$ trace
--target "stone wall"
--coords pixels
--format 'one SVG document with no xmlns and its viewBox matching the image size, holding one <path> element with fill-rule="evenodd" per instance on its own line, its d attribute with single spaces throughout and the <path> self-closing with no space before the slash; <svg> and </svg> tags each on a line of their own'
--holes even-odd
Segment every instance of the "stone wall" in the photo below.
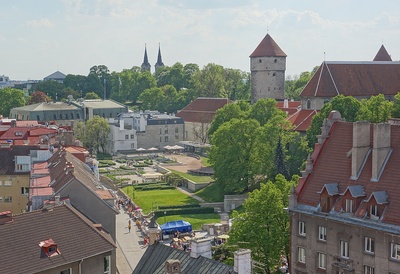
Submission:
<svg viewBox="0 0 400 274">
<path fill-rule="evenodd" d="M 225 195 L 224 198 L 224 206 L 225 212 L 230 212 L 235 209 L 242 205 L 245 200 L 248 197 L 247 194 L 242 194 L 244 195 Z"/>
</svg>

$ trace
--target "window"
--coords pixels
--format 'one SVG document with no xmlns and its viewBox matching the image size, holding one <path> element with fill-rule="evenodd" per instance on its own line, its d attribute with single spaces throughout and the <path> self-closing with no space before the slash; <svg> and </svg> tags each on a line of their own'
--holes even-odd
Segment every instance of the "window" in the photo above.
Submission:
<svg viewBox="0 0 400 274">
<path fill-rule="evenodd" d="M 81 114 L 77 113 L 77 119 L 80 119 L 80 115 Z"/>
<path fill-rule="evenodd" d="M 400 244 L 391 243 L 391 258 L 393 259 L 400 260 Z"/>
<path fill-rule="evenodd" d="M 167 134 L 168 134 L 168 129 L 165 129 L 164 133 Z"/>
<path fill-rule="evenodd" d="M 274 59 L 274 63 L 277 63 L 277 59 Z"/>
<path fill-rule="evenodd" d="M 319 240 L 324 241 L 326 241 L 326 227 L 320 226 L 319 227 Z"/>
<path fill-rule="evenodd" d="M 132 133 L 130 136 L 131 139 L 134 139 L 134 135 Z"/>
<path fill-rule="evenodd" d="M 71 113 L 70 114 L 71 119 L 74 119 L 74 115 L 75 114 Z"/>
<path fill-rule="evenodd" d="M 160 137 L 160 144 L 162 141 L 162 137 Z"/>
<path fill-rule="evenodd" d="M 311 107 L 311 103 L 310 99 L 307 99 L 306 105 L 306 109 L 310 109 Z"/>
<path fill-rule="evenodd" d="M 59 116 L 62 121 L 62 114 L 59 115 Z"/>
<path fill-rule="evenodd" d="M 104 256 L 104 274 L 109 274 L 111 272 L 110 269 L 110 256 L 106 256 L 105 258 Z"/>
<path fill-rule="evenodd" d="M 125 135 L 125 138 L 126 140 L 129 139 L 129 135 Z"/>
<path fill-rule="evenodd" d="M 21 194 L 24 195 L 28 195 L 29 193 L 29 188 L 27 187 L 21 187 Z"/>
<path fill-rule="evenodd" d="M 4 202 L 3 201 L 3 199 L 0 195 L 0 203 Z"/>
<path fill-rule="evenodd" d="M 8 181 L 4 181 L 4 186 L 12 186 L 12 181 L 10 180 L 6 180 Z"/>
<path fill-rule="evenodd" d="M 163 141 L 168 142 L 168 136 L 165 136 L 165 140 Z"/>
<path fill-rule="evenodd" d="M 345 211 L 349 213 L 353 213 L 354 204 L 354 200 L 348 199 L 346 199 L 345 202 Z"/>
<path fill-rule="evenodd" d="M 71 269 L 66 269 L 68 270 L 64 270 L 59 273 L 61 274 L 71 274 L 72 273 Z"/>
<path fill-rule="evenodd" d="M 160 136 L 162 133 L 162 129 L 160 127 Z"/>
<path fill-rule="evenodd" d="M 370 209 L 369 212 L 371 216 L 375 216 L 378 217 L 379 215 L 378 210 L 378 206 L 376 205 L 370 205 Z"/>
<path fill-rule="evenodd" d="M 4 185 L 3 184 L 2 180 L 1 182 L 0 180 L 0 186 Z"/>
<path fill-rule="evenodd" d="M 364 249 L 365 251 L 370 253 L 374 253 L 374 239 L 369 237 L 365 237 L 365 249 Z"/>
<path fill-rule="evenodd" d="M 53 115 L 55 121 L 56 120 L 57 120 L 56 114 Z"/>
<path fill-rule="evenodd" d="M 305 249 L 301 247 L 298 247 L 298 262 L 303 263 L 305 263 Z"/>
<path fill-rule="evenodd" d="M 112 113 L 109 113 L 109 117 L 111 118 L 112 117 Z"/>
<path fill-rule="evenodd" d="M 306 236 L 306 230 L 305 223 L 303 222 L 299 222 L 299 235 Z"/>
<path fill-rule="evenodd" d="M 131 145 L 132 150 L 133 149 L 135 148 L 135 144 L 133 142 Z"/>
<path fill-rule="evenodd" d="M 179 133 L 179 128 L 175 128 L 175 133 Z"/>
<path fill-rule="evenodd" d="M 318 253 L 318 268 L 322 269 L 326 269 L 326 263 L 327 265 L 326 258 L 326 254 L 322 253 Z"/>
<path fill-rule="evenodd" d="M 12 201 L 12 196 L 4 196 L 4 199 L 3 199 L 5 203 L 11 203 Z"/>
<path fill-rule="evenodd" d="M 373 267 L 368 266 L 364 265 L 364 272 L 362 273 L 367 274 L 375 274 L 374 269 Z"/>
<path fill-rule="evenodd" d="M 37 121 L 40 121 L 40 117 L 41 116 L 37 115 Z"/>
<path fill-rule="evenodd" d="M 340 255 L 345 258 L 348 258 L 349 256 L 349 243 L 346 241 L 340 241 Z"/>
<path fill-rule="evenodd" d="M 259 63 L 262 63 L 262 59 L 259 59 Z"/>
<path fill-rule="evenodd" d="M 274 71 L 273 76 L 276 76 L 276 73 Z"/>
</svg>

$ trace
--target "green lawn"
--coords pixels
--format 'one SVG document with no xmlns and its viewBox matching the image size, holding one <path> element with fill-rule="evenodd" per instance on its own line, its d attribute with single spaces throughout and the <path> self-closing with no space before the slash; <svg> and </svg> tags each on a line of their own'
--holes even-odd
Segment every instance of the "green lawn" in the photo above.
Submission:
<svg viewBox="0 0 400 274">
<path fill-rule="evenodd" d="M 199 230 L 201 229 L 203 224 L 218 223 L 220 222 L 220 216 L 217 214 L 208 213 L 210 214 L 193 214 L 177 215 L 165 216 L 167 217 L 162 216 L 157 219 L 157 223 L 161 225 L 165 223 L 166 222 L 179 220 L 183 220 L 188 222 L 192 225 L 192 229 L 195 230 Z"/>
<path fill-rule="evenodd" d="M 205 157 L 201 157 L 200 160 L 201 158 L 201 165 L 206 167 L 210 166 L 209 162 L 209 158 Z"/>
<path fill-rule="evenodd" d="M 141 208 L 143 209 L 144 214 L 148 214 L 152 209 L 152 207 L 157 205 L 160 206 L 177 205 L 194 204 L 198 204 L 198 201 L 183 193 L 178 190 L 174 189 L 168 189 L 166 190 L 161 190 L 139 191 L 135 191 L 135 197 L 131 200 Z M 133 187 L 126 187 L 122 190 L 132 198 L 132 192 L 129 188 Z"/>
<path fill-rule="evenodd" d="M 204 176 L 194 175 L 187 173 L 177 171 L 173 170 L 170 170 L 172 173 L 177 174 L 196 183 L 205 183 L 213 181 L 212 177 L 208 176 Z"/>
<path fill-rule="evenodd" d="M 198 196 L 202 198 L 206 201 L 209 202 L 223 202 L 224 198 L 224 193 L 222 188 L 216 183 L 212 183 L 206 187 L 201 189 L 195 193 Z"/>
</svg>

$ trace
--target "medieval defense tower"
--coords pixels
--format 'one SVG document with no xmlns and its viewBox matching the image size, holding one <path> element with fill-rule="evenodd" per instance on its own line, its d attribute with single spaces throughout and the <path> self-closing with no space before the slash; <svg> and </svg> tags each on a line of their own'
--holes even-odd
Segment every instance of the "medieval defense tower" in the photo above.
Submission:
<svg viewBox="0 0 400 274">
<path fill-rule="evenodd" d="M 284 87 L 286 63 L 286 55 L 280 47 L 276 43 L 268 33 L 250 56 L 251 84 L 252 84 L 251 97 L 251 103 L 253 104 L 261 98 L 273 98 L 277 100 L 284 100 Z"/>
</svg>

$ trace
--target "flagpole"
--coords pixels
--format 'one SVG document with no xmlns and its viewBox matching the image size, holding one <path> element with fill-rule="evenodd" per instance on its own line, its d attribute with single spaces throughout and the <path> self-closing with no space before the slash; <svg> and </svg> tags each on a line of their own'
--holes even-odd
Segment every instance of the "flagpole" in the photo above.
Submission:
<svg viewBox="0 0 400 274">
<path fill-rule="evenodd" d="M 106 78 L 105 77 L 103 82 L 104 84 L 104 100 L 106 100 Z"/>
</svg>

